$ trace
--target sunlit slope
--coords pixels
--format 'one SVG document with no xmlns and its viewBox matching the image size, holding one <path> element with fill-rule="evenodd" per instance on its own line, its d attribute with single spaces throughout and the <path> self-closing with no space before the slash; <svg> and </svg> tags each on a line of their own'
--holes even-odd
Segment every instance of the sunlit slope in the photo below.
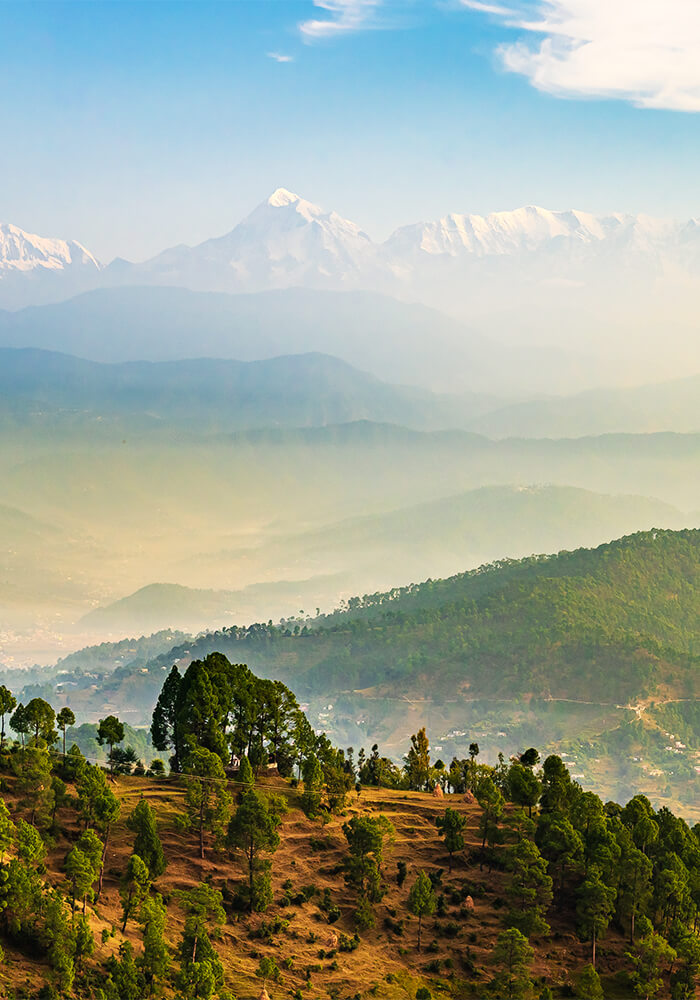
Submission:
<svg viewBox="0 0 700 1000">
<path fill-rule="evenodd" d="M 656 526 L 678 527 L 686 523 L 683 515 L 670 505 L 640 497 L 603 495 L 567 487 L 503 487 L 493 486 L 383 514 L 348 519 L 323 528 L 264 541 L 255 546 L 216 550 L 191 558 L 190 571 L 201 579 L 208 573 L 219 578 L 227 568 L 232 578 L 266 580 L 237 591 L 215 591 L 155 583 L 86 616 L 80 624 L 115 631 L 147 631 L 172 624 L 195 629 L 263 618 L 278 618 L 302 608 L 328 607 L 328 598 L 335 593 L 335 602 L 364 587 L 390 586 L 396 579 L 415 580 L 444 575 L 507 555 L 515 557 L 608 540 L 631 530 Z"/>
<path fill-rule="evenodd" d="M 697 693 L 698 653 L 700 649 L 700 530 L 642 532 L 599 547 L 492 565 L 484 569 L 351 602 L 349 610 L 311 624 L 301 635 L 285 635 L 283 630 L 263 628 L 204 636 L 193 645 L 171 651 L 152 662 L 148 672 L 135 677 L 127 670 L 116 672 L 107 688 L 111 701 L 155 698 L 164 667 L 175 659 L 197 657 L 216 649 L 270 676 L 281 677 L 304 697 L 335 695 L 370 688 L 393 697 L 469 699 L 498 697 L 509 701 L 529 695 L 615 704 L 661 692 L 674 697 L 694 697 Z"/>
<path fill-rule="evenodd" d="M 132 436 L 128 428 L 96 422 L 90 429 L 41 426 L 0 434 L 0 503 L 16 512 L 13 522 L 0 518 L 0 553 L 3 602 L 70 602 L 77 617 L 155 582 L 238 592 L 252 585 L 333 577 L 334 583 L 309 603 L 232 609 L 238 621 L 333 604 L 341 596 L 386 587 L 397 581 L 439 576 L 490 559 L 590 544 L 641 528 L 694 526 L 700 506 L 700 437 L 675 435 L 611 436 L 570 441 L 493 441 L 464 432 L 420 433 L 393 426 L 365 422 L 303 430 L 262 431 L 214 436 L 164 428 Z M 46 537 L 17 528 L 16 517 L 45 526 Z M 550 488 L 571 487 L 608 496 L 604 500 Z M 483 487 L 500 487 L 492 496 L 474 494 Z"/>
</svg>

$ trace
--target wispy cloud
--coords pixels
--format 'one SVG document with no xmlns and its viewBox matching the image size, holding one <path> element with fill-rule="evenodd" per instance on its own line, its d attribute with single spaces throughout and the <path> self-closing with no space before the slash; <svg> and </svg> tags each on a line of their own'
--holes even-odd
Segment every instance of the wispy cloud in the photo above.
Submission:
<svg viewBox="0 0 700 1000">
<path fill-rule="evenodd" d="M 536 41 L 525 38 L 499 46 L 498 53 L 505 67 L 528 78 L 537 89 L 560 96 L 587 96 L 625 99 L 638 107 L 700 112 L 700 5 L 697 0 L 528 0 L 520 0 L 507 8 L 474 0 L 461 0 L 464 7 L 498 17 L 509 27 L 540 36 Z"/>
<path fill-rule="evenodd" d="M 299 30 L 303 38 L 308 42 L 368 29 L 375 26 L 376 15 L 384 0 L 313 0 L 314 6 L 328 12 L 330 17 L 323 19 L 311 19 L 300 23 Z"/>
<path fill-rule="evenodd" d="M 294 57 L 290 55 L 276 52 L 268 52 L 267 57 L 279 63 L 290 63 L 294 61 Z"/>
<path fill-rule="evenodd" d="M 497 4 L 492 4 L 484 2 L 480 2 L 480 0 L 460 0 L 461 6 L 479 12 L 510 17 L 514 16 L 515 12 L 511 9 Z"/>
</svg>

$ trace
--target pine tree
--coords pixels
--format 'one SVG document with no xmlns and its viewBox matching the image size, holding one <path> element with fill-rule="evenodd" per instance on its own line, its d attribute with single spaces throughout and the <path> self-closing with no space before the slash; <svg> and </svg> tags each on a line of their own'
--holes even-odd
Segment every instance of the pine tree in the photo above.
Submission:
<svg viewBox="0 0 700 1000">
<path fill-rule="evenodd" d="M 114 764 L 114 747 L 123 741 L 124 737 L 124 726 L 116 716 L 111 715 L 99 721 L 96 738 L 99 745 L 107 744 L 109 747 L 109 753 L 108 757 L 110 768 L 110 775 L 113 776 Z"/>
<path fill-rule="evenodd" d="M 148 894 L 151 885 L 148 868 L 141 858 L 136 854 L 132 854 L 129 859 L 122 883 L 120 896 L 122 905 L 123 922 L 121 930 L 124 934 L 128 920 L 131 916 L 138 912 L 141 905 Z"/>
<path fill-rule="evenodd" d="M 592 945 L 592 951 L 591 964 L 595 970 L 596 964 L 596 942 L 604 933 L 608 926 L 614 910 L 614 904 L 616 893 L 614 888 L 605 885 L 602 881 L 598 872 L 593 869 L 578 891 L 577 914 L 581 931 L 588 937 Z"/>
<path fill-rule="evenodd" d="M 436 818 L 436 825 L 445 842 L 449 857 L 449 871 L 452 872 L 453 856 L 455 852 L 463 850 L 465 843 L 463 833 L 467 820 L 464 816 L 451 807 L 447 807 L 443 816 Z"/>
<path fill-rule="evenodd" d="M 67 854 L 65 864 L 66 875 L 69 881 L 72 912 L 75 913 L 77 899 L 85 899 L 92 886 L 96 874 L 90 859 L 78 846 L 74 846 Z"/>
<path fill-rule="evenodd" d="M 66 753 L 66 732 L 67 728 L 75 725 L 75 715 L 69 707 L 63 707 L 58 713 L 56 717 L 56 722 L 62 734 L 63 748 L 63 756 L 65 759 Z"/>
<path fill-rule="evenodd" d="M 50 756 L 46 750 L 32 745 L 21 754 L 18 772 L 18 786 L 23 796 L 23 801 L 30 809 L 30 823 L 44 829 L 50 823 L 53 806 L 54 794 L 52 783 L 52 764 Z"/>
<path fill-rule="evenodd" d="M 437 905 L 435 893 L 429 877 L 424 871 L 420 871 L 409 893 L 407 904 L 409 911 L 418 918 L 417 951 L 421 952 L 421 937 L 423 917 L 434 913 Z"/>
<path fill-rule="evenodd" d="M 63 899 L 55 890 L 48 893 L 44 901 L 44 917 L 43 938 L 49 960 L 62 996 L 71 995 L 75 976 L 75 941 L 67 920 Z"/>
<path fill-rule="evenodd" d="M 547 872 L 547 865 L 535 843 L 525 838 L 514 845 L 510 852 L 510 865 L 512 876 L 507 891 L 513 905 L 509 913 L 509 924 L 517 928 L 528 937 L 534 934 L 548 934 L 550 929 L 544 917 L 553 897 L 552 890 L 553 881 Z"/>
<path fill-rule="evenodd" d="M 102 891 L 104 867 L 111 829 L 121 813 L 121 803 L 105 783 L 93 804 L 93 813 L 95 825 L 103 837 L 103 847 L 96 901 L 99 900 Z"/>
<path fill-rule="evenodd" d="M 182 744 L 200 747 L 217 754 L 223 759 L 227 756 L 224 721 L 224 712 L 212 680 L 212 675 L 207 661 L 194 660 L 189 666 L 179 687 L 176 708 L 176 722 L 178 737 Z"/>
<path fill-rule="evenodd" d="M 113 956 L 109 959 L 107 965 L 111 980 L 105 991 L 108 1000 L 143 1000 L 143 991 L 138 970 L 133 955 L 133 948 L 128 941 L 120 945 L 117 959 Z"/>
<path fill-rule="evenodd" d="M 180 985 L 186 996 L 194 998 L 208 995 L 201 992 L 203 982 L 218 988 L 223 982 L 223 967 L 211 943 L 209 932 L 210 928 L 217 928 L 225 922 L 226 915 L 222 905 L 222 894 L 204 882 L 192 889 L 176 892 L 175 896 L 185 913 L 185 923 L 183 936 L 179 950 L 181 968 L 180 975 Z"/>
<path fill-rule="evenodd" d="M 16 699 L 5 685 L 0 685 L 0 751 L 4 750 L 5 742 L 5 720 L 6 716 L 13 712 L 17 704 Z"/>
<path fill-rule="evenodd" d="M 261 869 L 261 855 L 275 852 L 280 842 L 278 831 L 281 819 L 275 803 L 253 789 L 247 789 L 242 794 L 239 806 L 228 824 L 227 845 L 230 850 L 243 852 L 248 870 L 248 903 L 250 912 L 257 907 L 259 893 L 256 893 L 255 876 Z"/>
<path fill-rule="evenodd" d="M 421 791 L 426 788 L 430 780 L 432 773 L 430 765 L 430 751 L 429 742 L 425 728 L 421 728 L 418 733 L 411 736 L 411 746 L 404 760 L 405 764 L 404 768 L 410 788 Z"/>
<path fill-rule="evenodd" d="M 674 961 L 676 957 L 676 952 L 660 934 L 651 930 L 640 938 L 633 952 L 627 955 L 633 962 L 634 971 L 632 977 L 636 995 L 647 1000 L 652 1000 L 663 986 L 663 981 L 661 971 L 664 964 Z"/>
<path fill-rule="evenodd" d="M 599 976 L 593 965 L 589 964 L 584 966 L 578 980 L 578 985 L 579 995 L 587 1000 L 604 1000 L 604 994 Z"/>
<path fill-rule="evenodd" d="M 147 866 L 151 879 L 155 880 L 165 871 L 166 863 L 161 842 L 158 834 L 156 818 L 153 810 L 145 798 L 141 798 L 126 821 L 127 827 L 136 834 L 133 847 L 133 853 L 138 855 Z"/>
<path fill-rule="evenodd" d="M 499 936 L 492 957 L 495 964 L 500 967 L 501 971 L 496 978 L 501 990 L 499 996 L 510 998 L 520 998 L 528 995 L 532 985 L 529 975 L 530 968 L 532 964 L 534 953 L 525 936 L 515 928 L 511 928 L 502 932 Z"/>
<path fill-rule="evenodd" d="M 25 716 L 29 730 L 32 734 L 34 745 L 39 747 L 40 743 L 50 747 L 55 743 L 58 735 L 54 727 L 56 719 L 55 713 L 51 705 L 42 698 L 34 698 L 29 701 L 25 708 Z"/>
<path fill-rule="evenodd" d="M 177 707 L 182 678 L 177 666 L 173 665 L 159 696 L 152 716 L 151 735 L 153 746 L 161 752 L 173 751 L 171 759 L 171 770 L 178 773 L 181 767 L 182 743 L 179 733 L 177 718 Z"/>
<path fill-rule="evenodd" d="M 21 819 L 17 822 L 16 833 L 17 854 L 19 858 L 29 866 L 35 869 L 42 865 L 46 857 L 46 847 L 41 836 L 35 827 Z"/>
<path fill-rule="evenodd" d="M 83 832 L 76 843 L 66 856 L 65 869 L 71 890 L 72 910 L 75 914 L 76 899 L 81 899 L 83 903 L 83 914 L 85 910 L 87 897 L 92 895 L 92 887 L 99 876 L 102 865 L 102 855 L 103 845 L 93 830 L 88 830 Z"/>
<path fill-rule="evenodd" d="M 143 930 L 143 941 L 144 949 L 139 964 L 149 989 L 149 995 L 152 995 L 157 984 L 165 978 L 169 969 L 170 961 L 164 935 L 167 918 L 167 911 L 163 903 L 162 896 L 157 894 L 145 898 L 141 906 L 139 919 Z"/>
<path fill-rule="evenodd" d="M 317 758 L 312 755 L 304 760 L 302 769 L 304 788 L 301 798 L 301 808 L 310 819 L 317 817 L 321 802 L 321 790 L 323 783 L 323 771 Z"/>
<path fill-rule="evenodd" d="M 238 775 L 238 783 L 246 785 L 254 785 L 254 777 L 251 765 L 246 755 L 244 753 L 241 757 Z"/>
<path fill-rule="evenodd" d="M 486 845 L 487 841 L 491 844 L 495 841 L 498 829 L 498 822 L 503 814 L 505 806 L 505 799 L 490 777 L 484 777 L 477 786 L 476 797 L 479 804 L 483 811 L 479 826 L 479 831 L 482 836 L 482 852 Z"/>
<path fill-rule="evenodd" d="M 184 766 L 184 772 L 186 776 L 185 813 L 183 820 L 187 828 L 194 826 L 198 829 L 200 858 L 204 860 L 204 830 L 212 833 L 217 843 L 222 841 L 231 810 L 231 797 L 227 790 L 226 777 L 221 759 L 217 754 L 203 747 L 197 747 L 189 753 Z"/>
</svg>

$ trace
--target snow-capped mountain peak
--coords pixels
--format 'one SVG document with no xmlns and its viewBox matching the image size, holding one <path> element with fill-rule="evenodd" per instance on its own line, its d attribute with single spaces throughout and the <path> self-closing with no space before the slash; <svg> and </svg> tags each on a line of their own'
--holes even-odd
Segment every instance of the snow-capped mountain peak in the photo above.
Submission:
<svg viewBox="0 0 700 1000">
<path fill-rule="evenodd" d="M 465 254 L 478 256 L 501 255 L 535 251 L 552 240 L 561 239 L 587 243 L 603 241 L 622 224 L 623 217 L 599 217 L 578 210 L 552 211 L 538 206 L 530 205 L 513 210 L 494 212 L 486 216 L 451 214 L 432 222 L 419 223 L 397 229 L 384 246 L 390 255 L 421 252 L 433 255 L 461 256 Z"/>
<path fill-rule="evenodd" d="M 81 243 L 54 238 L 48 238 L 29 233 L 10 223 L 0 223 L 0 271 L 11 272 L 31 272 L 40 269 L 47 271 L 60 271 L 70 268 L 85 266 L 99 271 L 101 266 L 94 256 Z"/>
<path fill-rule="evenodd" d="M 281 186 L 273 192 L 267 200 L 269 206 L 277 208 L 282 207 L 299 202 L 302 200 L 298 195 Z"/>
</svg>

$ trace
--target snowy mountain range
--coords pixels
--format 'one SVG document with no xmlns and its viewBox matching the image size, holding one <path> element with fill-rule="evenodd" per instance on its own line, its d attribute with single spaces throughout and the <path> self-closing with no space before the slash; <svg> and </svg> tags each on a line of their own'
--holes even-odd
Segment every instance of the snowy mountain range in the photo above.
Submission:
<svg viewBox="0 0 700 1000">
<path fill-rule="evenodd" d="M 678 223 L 636 215 L 598 216 L 578 210 L 555 211 L 533 206 L 483 216 L 452 214 L 437 220 L 400 227 L 383 243 L 374 242 L 359 226 L 334 212 L 328 212 L 281 187 L 228 233 L 195 246 L 177 245 L 140 264 L 117 259 L 104 268 L 81 244 L 34 236 L 8 224 L 0 227 L 0 307 L 11 308 L 66 299 L 88 288 L 142 285 L 176 286 L 198 291 L 249 292 L 288 288 L 374 291 L 438 308 L 470 323 L 482 333 L 511 341 L 566 344 L 579 350 L 596 338 L 606 345 L 613 330 L 621 342 L 631 336 L 651 350 L 661 321 L 685 338 L 692 327 L 700 281 L 700 223 L 696 220 Z"/>
<path fill-rule="evenodd" d="M 329 212 L 281 187 L 230 232 L 193 247 L 179 244 L 140 264 L 117 259 L 105 268 L 81 243 L 32 235 L 11 224 L 0 224 L 0 281 L 10 272 L 32 273 L 66 271 L 83 267 L 95 277 L 95 285 L 113 282 L 175 284 L 209 290 L 252 290 L 317 283 L 357 287 L 358 283 L 398 278 L 432 260 L 524 256 L 575 257 L 588 247 L 588 255 L 631 250 L 640 255 L 674 251 L 682 258 L 684 250 L 700 248 L 700 223 L 694 219 L 682 225 L 641 215 L 598 216 L 578 210 L 553 211 L 533 206 L 483 215 L 450 214 L 436 221 L 416 223 L 399 228 L 382 244 L 375 243 L 359 226 L 334 212 Z"/>
<path fill-rule="evenodd" d="M 100 271 L 100 264 L 84 246 L 74 241 L 46 238 L 25 232 L 14 225 L 0 223 L 0 270 L 6 272 L 14 271 L 29 272 L 41 269 L 48 271 L 64 270 L 76 267 L 86 267 L 95 271 Z"/>
</svg>

